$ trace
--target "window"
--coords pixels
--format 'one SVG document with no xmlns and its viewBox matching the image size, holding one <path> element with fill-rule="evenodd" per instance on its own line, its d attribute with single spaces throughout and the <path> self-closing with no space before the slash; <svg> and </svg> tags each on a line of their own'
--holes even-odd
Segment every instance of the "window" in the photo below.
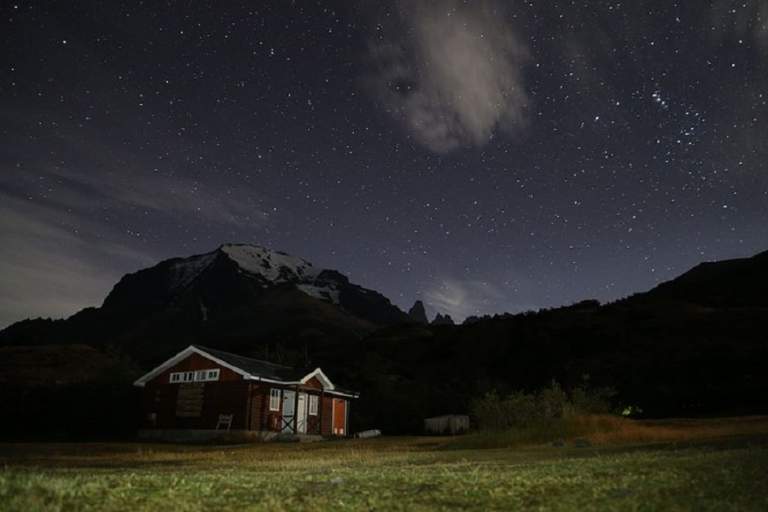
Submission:
<svg viewBox="0 0 768 512">
<path fill-rule="evenodd" d="M 316 395 L 309 395 L 309 415 L 317 415 L 318 413 L 318 402 L 319 397 Z"/>
<path fill-rule="evenodd" d="M 193 382 L 201 382 L 218 381 L 220 376 L 220 369 L 206 369 L 202 370 L 185 372 L 174 372 L 170 374 L 170 383 Z"/>
<path fill-rule="evenodd" d="M 270 392 L 270 396 L 269 411 L 279 411 L 280 407 L 281 390 L 277 388 L 271 388 Z"/>
</svg>

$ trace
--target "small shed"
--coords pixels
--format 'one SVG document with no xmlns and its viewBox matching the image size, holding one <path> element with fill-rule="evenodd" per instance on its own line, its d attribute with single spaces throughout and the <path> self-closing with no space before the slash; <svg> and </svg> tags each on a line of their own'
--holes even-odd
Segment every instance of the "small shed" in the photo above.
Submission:
<svg viewBox="0 0 768 512">
<path fill-rule="evenodd" d="M 448 434 L 453 435 L 465 434 L 469 429 L 469 415 L 450 414 L 424 419 L 424 431 L 429 434 L 444 435 Z"/>
</svg>

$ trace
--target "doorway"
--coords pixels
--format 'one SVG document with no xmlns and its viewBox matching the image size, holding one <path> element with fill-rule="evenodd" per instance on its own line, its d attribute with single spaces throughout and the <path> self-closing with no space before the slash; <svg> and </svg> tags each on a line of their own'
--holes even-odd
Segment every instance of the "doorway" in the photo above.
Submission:
<svg viewBox="0 0 768 512">
<path fill-rule="evenodd" d="M 297 433 L 304 434 L 307 432 L 307 394 L 300 392 L 298 396 L 297 409 Z"/>
<path fill-rule="evenodd" d="M 284 433 L 294 433 L 295 405 L 295 391 L 289 390 L 283 390 L 282 409 L 282 427 L 281 431 Z"/>
</svg>

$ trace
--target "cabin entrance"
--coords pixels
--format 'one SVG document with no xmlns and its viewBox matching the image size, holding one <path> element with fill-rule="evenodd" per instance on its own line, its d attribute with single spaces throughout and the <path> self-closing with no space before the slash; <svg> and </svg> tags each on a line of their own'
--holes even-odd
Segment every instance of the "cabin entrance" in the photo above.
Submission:
<svg viewBox="0 0 768 512">
<path fill-rule="evenodd" d="M 292 390 L 283 390 L 282 417 L 282 433 L 295 433 L 304 434 L 307 430 L 307 405 L 308 401 L 307 394 L 302 392 L 297 393 Z"/>
<path fill-rule="evenodd" d="M 332 406 L 333 417 L 332 422 L 332 434 L 342 436 L 346 435 L 347 427 L 347 417 L 346 400 L 334 398 Z"/>
<path fill-rule="evenodd" d="M 283 395 L 282 412 L 282 433 L 294 433 L 295 405 L 295 391 L 289 390 L 283 390 L 282 397 Z"/>
<path fill-rule="evenodd" d="M 299 393 L 298 397 L 297 408 L 298 413 L 297 416 L 297 433 L 305 434 L 307 430 L 307 403 L 308 401 L 306 393 Z"/>
</svg>

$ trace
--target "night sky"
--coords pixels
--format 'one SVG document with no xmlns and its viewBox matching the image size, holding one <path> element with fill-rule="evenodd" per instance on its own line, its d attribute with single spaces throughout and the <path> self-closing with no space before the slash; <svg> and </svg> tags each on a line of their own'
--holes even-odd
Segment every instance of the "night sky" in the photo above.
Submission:
<svg viewBox="0 0 768 512">
<path fill-rule="evenodd" d="M 533 309 L 593 298 L 610 300 L 650 288 L 702 261 L 752 255 L 768 248 L 768 5 L 765 0 L 660 1 L 517 1 L 289 2 L 267 2 L 70 2 L 2 1 L 0 15 L 0 327 L 27 317 L 67 315 L 100 302 L 121 276 L 169 257 L 209 252 L 224 242 L 254 243 L 294 254 L 349 275 L 353 282 L 380 291 L 405 309 L 421 298 L 431 314 L 445 311 L 460 320 L 468 315 Z"/>
</svg>

